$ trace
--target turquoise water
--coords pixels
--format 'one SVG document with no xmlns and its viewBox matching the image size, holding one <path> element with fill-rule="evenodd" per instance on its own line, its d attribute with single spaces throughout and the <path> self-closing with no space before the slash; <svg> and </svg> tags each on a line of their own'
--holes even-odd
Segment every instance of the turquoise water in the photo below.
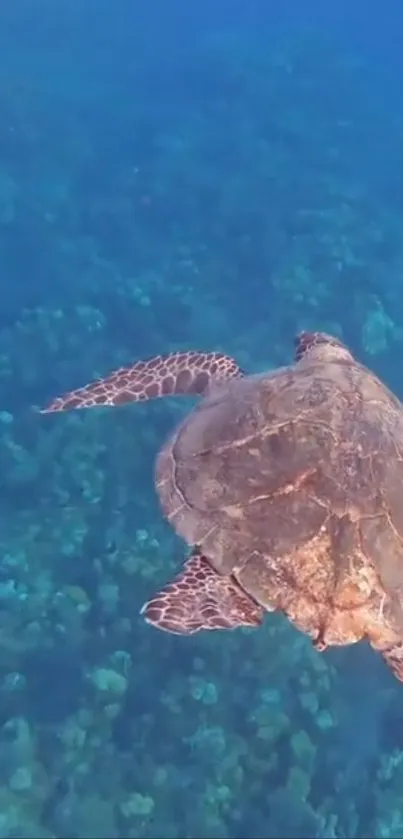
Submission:
<svg viewBox="0 0 403 839">
<path fill-rule="evenodd" d="M 392 3 L 371 17 L 365 4 L 288 3 L 284 14 L 268 2 L 191 4 L 176 0 L 150 3 L 18 0 L 0 7 L 0 557 L 0 837 L 124 837 L 206 839 L 403 836 L 403 688 L 365 644 L 320 654 L 280 615 L 268 615 L 261 629 L 178 637 L 155 631 L 138 614 L 143 603 L 179 569 L 186 550 L 161 517 L 153 482 L 153 462 L 161 444 L 194 402 L 186 398 L 125 407 L 45 416 L 34 410 L 58 394 L 147 355 L 194 348 L 230 352 L 246 370 L 259 371 L 292 361 L 294 335 L 301 329 L 323 329 L 336 334 L 402 398 L 403 300 L 403 137 L 402 64 L 398 35 L 403 19 Z"/>
</svg>

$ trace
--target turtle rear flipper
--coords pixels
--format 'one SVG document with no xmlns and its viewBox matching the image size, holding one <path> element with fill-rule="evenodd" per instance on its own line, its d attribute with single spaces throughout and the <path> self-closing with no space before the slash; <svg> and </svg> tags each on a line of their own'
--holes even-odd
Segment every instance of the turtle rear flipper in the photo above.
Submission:
<svg viewBox="0 0 403 839">
<path fill-rule="evenodd" d="M 396 644 L 385 649 L 379 649 L 380 652 L 385 663 L 399 681 L 403 682 L 403 642 L 396 642 Z"/>
<path fill-rule="evenodd" d="M 172 353 L 165 356 L 159 355 L 143 361 L 139 361 L 129 367 L 116 370 L 106 378 L 97 380 L 75 390 L 66 393 L 54 399 L 41 413 L 46 413 L 101 406 L 116 406 L 132 402 L 144 401 L 171 395 L 205 395 L 212 383 L 241 377 L 243 373 L 234 359 L 222 353 L 189 351 Z"/>
<path fill-rule="evenodd" d="M 242 626 L 259 626 L 263 620 L 264 610 L 241 589 L 234 579 L 218 574 L 203 555 L 196 548 L 185 564 L 181 573 L 156 594 L 153 598 L 144 605 L 141 612 L 147 622 L 164 631 L 176 634 L 193 634 L 201 630 L 230 629 Z"/>
</svg>

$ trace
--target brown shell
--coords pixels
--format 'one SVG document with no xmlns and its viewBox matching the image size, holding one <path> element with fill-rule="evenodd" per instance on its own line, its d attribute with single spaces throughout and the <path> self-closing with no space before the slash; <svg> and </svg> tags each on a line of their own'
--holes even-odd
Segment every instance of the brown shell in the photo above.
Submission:
<svg viewBox="0 0 403 839">
<path fill-rule="evenodd" d="M 198 544 L 219 573 L 233 575 L 245 591 L 268 610 L 280 609 L 320 647 L 350 643 L 366 636 L 375 648 L 385 651 L 403 639 L 403 406 L 375 375 L 359 364 L 343 347 L 325 347 L 319 352 L 309 353 L 295 364 L 275 372 L 238 379 L 218 389 L 199 404 L 160 453 L 156 468 L 156 482 L 165 516 L 189 545 Z"/>
</svg>

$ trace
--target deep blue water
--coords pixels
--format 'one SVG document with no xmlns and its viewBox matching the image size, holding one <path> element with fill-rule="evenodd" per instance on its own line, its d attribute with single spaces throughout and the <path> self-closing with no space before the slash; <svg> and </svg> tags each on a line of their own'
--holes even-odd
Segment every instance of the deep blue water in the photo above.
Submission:
<svg viewBox="0 0 403 839">
<path fill-rule="evenodd" d="M 69 0 L 17 0 L 0 8 L 0 800 L 0 837 L 126 837 L 204 839 L 403 836 L 403 687 L 365 643 L 320 654 L 280 615 L 269 614 L 260 630 L 197 634 L 187 639 L 155 631 L 138 615 L 142 604 L 180 568 L 186 550 L 161 516 L 153 482 L 153 461 L 165 438 L 194 402 L 188 399 L 45 416 L 34 411 L 58 394 L 148 355 L 192 348 L 228 352 L 249 372 L 291 363 L 294 337 L 302 328 L 334 332 L 402 398 L 403 332 L 403 15 L 397 3 L 321 2 L 247 2 L 160 0 L 146 3 Z"/>
</svg>

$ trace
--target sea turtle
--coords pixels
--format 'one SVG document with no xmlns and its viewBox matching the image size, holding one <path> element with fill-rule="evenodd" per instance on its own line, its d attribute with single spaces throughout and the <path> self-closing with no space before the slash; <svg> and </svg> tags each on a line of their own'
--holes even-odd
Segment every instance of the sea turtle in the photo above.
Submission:
<svg viewBox="0 0 403 839">
<path fill-rule="evenodd" d="M 165 631 L 188 635 L 203 629 L 223 629 L 261 625 L 265 611 L 281 610 L 299 630 L 307 634 L 317 649 L 350 644 L 364 638 L 378 651 L 398 678 L 403 681 L 403 405 L 372 372 L 356 360 L 341 340 L 321 332 L 303 332 L 297 337 L 294 362 L 287 367 L 247 376 L 232 358 L 217 352 L 178 352 L 139 362 L 53 400 L 44 412 L 129 403 L 175 394 L 192 394 L 204 397 L 174 432 L 157 457 L 155 480 L 164 515 L 191 550 L 180 573 L 143 606 L 142 613 L 148 622 Z"/>
</svg>

